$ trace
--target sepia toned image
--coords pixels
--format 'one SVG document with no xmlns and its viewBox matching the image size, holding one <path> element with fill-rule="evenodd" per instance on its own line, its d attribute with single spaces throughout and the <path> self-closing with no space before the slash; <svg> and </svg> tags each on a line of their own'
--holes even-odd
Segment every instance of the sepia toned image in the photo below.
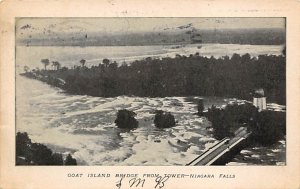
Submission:
<svg viewBox="0 0 300 189">
<path fill-rule="evenodd" d="M 207 166 L 211 165 L 232 166 L 286 166 L 286 100 L 286 19 L 282 17 L 137 17 L 91 17 L 85 18 L 17 17 L 15 21 L 15 59 L 16 123 L 15 128 L 16 144 L 15 165 L 30 166 L 44 165 L 111 166 Z"/>
</svg>

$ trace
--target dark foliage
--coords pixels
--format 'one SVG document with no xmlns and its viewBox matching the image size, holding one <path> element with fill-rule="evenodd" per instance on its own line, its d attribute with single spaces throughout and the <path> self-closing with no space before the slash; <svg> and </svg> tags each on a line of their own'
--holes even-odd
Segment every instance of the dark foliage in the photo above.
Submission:
<svg viewBox="0 0 300 189">
<path fill-rule="evenodd" d="M 207 116 L 208 120 L 211 121 L 215 138 L 219 140 L 225 137 L 229 137 L 232 136 L 232 132 L 230 132 L 230 128 L 232 127 L 231 123 L 227 123 L 227 121 L 225 115 L 225 110 L 216 108 L 217 107 L 213 106 L 212 107 L 208 109 Z"/>
<path fill-rule="evenodd" d="M 69 154 L 68 154 L 65 161 L 65 165 L 77 165 L 76 159 L 72 158 L 73 157 Z"/>
<path fill-rule="evenodd" d="M 204 107 L 204 103 L 203 99 L 199 99 L 197 104 L 198 114 L 198 115 L 202 116 L 203 115 Z"/>
<path fill-rule="evenodd" d="M 30 138 L 29 138 L 27 133 L 25 131 L 24 133 L 18 132 L 16 136 L 16 164 L 19 165 L 63 165 L 63 159 L 62 154 L 57 153 L 53 153 L 51 149 L 42 144 L 36 143 L 32 143 Z M 76 160 L 71 157 L 72 162 L 73 164 L 71 165 L 76 165 Z M 68 157 L 70 159 L 70 153 Z M 65 162 L 69 162 L 71 161 L 69 160 Z"/>
<path fill-rule="evenodd" d="M 254 89 L 261 88 L 265 89 L 265 94 L 269 102 L 276 102 L 280 104 L 285 104 L 286 93 L 285 95 L 286 80 L 285 71 L 286 67 L 285 56 L 261 55 L 257 58 L 251 58 L 249 54 L 242 55 L 234 54 L 231 58 L 227 56 L 222 58 L 217 59 L 213 57 L 207 58 L 196 54 L 188 57 L 177 55 L 176 58 L 163 58 L 162 60 L 150 58 L 146 58 L 145 60 L 135 61 L 129 66 L 125 63 L 118 67 L 117 63 L 104 59 L 102 63 L 97 66 L 88 67 L 76 67 L 73 69 L 67 69 L 39 71 L 37 74 L 50 84 L 59 87 L 72 94 L 84 94 L 93 96 L 112 97 L 121 95 L 151 97 L 180 96 L 211 96 L 234 97 L 244 99 L 251 99 L 251 93 Z M 57 78 L 64 80 L 66 84 L 61 84 Z M 30 76 L 30 72 L 23 75 Z"/>
<path fill-rule="evenodd" d="M 52 159 L 53 165 L 64 165 L 62 154 L 58 153 L 53 153 L 52 155 Z"/>
<path fill-rule="evenodd" d="M 41 61 L 43 65 L 44 63 L 44 69 L 46 70 L 47 67 L 50 63 L 49 59 L 42 59 Z"/>
<path fill-rule="evenodd" d="M 28 136 L 26 132 L 24 133 L 18 132 L 16 136 L 16 154 L 20 156 L 28 156 L 30 154 L 29 147 L 31 144 L 31 140 Z"/>
<path fill-rule="evenodd" d="M 283 56 L 286 56 L 286 47 L 285 45 L 282 51 Z"/>
<path fill-rule="evenodd" d="M 132 111 L 131 111 L 124 109 L 123 110 L 119 110 L 117 113 L 117 119 L 115 121 L 116 125 L 120 128 L 131 129 L 137 128 L 138 126 L 138 122 L 135 118 L 136 114 Z"/>
<path fill-rule="evenodd" d="M 252 121 L 249 128 L 251 129 L 253 142 L 256 142 L 265 145 L 270 145 L 275 143 L 276 142 L 285 135 L 286 131 L 286 116 L 285 112 L 264 111 L 262 111 L 257 116 L 255 121 Z"/>
<path fill-rule="evenodd" d="M 212 122 L 212 128 L 213 126 L 215 136 L 219 139 L 232 136 L 235 130 L 239 128 L 240 126 L 244 126 L 257 117 L 258 111 L 253 105 L 247 103 L 242 105 L 234 104 L 228 104 L 224 109 L 220 109 L 213 106 L 212 107 L 208 109 L 207 116 L 208 120 Z"/>
<path fill-rule="evenodd" d="M 80 62 L 80 63 L 82 66 L 83 68 L 85 66 L 86 60 L 85 59 L 81 59 Z"/>
<path fill-rule="evenodd" d="M 156 127 L 161 128 L 167 128 L 174 127 L 175 125 L 175 119 L 173 115 L 171 113 L 162 111 L 163 110 L 157 110 L 155 113 L 154 123 Z"/>
<path fill-rule="evenodd" d="M 30 159 L 38 165 L 52 165 L 53 163 L 52 155 L 52 151 L 44 145 L 42 144 L 36 143 L 32 143 L 31 146 L 31 155 Z"/>
<path fill-rule="evenodd" d="M 246 103 L 247 104 L 240 105 L 234 104 L 225 106 L 225 109 L 219 109 L 213 106 L 208 109 L 207 116 L 208 120 L 211 121 L 214 132 L 215 138 L 220 139 L 233 136 L 234 132 L 240 127 L 243 126 L 248 128 L 248 130 L 252 132 L 252 137 L 253 143 L 258 143 L 264 145 L 268 145 L 272 144 L 276 142 L 285 135 L 286 121 L 286 116 L 285 112 L 267 111 L 258 112 L 257 108 L 250 104 Z"/>
</svg>

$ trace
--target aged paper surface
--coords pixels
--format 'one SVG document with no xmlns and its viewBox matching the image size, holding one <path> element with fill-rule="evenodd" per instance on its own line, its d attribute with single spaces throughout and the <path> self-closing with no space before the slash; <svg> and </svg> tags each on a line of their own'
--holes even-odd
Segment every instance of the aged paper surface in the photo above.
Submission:
<svg viewBox="0 0 300 189">
<path fill-rule="evenodd" d="M 113 1 L 98 1 L 94 0 L 78 1 L 29 1 L 6 0 L 0 3 L 0 28 L 1 32 L 0 45 L 0 94 L 0 173 L 0 188 L 112 188 L 279 188 L 300 188 L 300 158 L 299 154 L 300 142 L 298 135 L 300 130 L 299 126 L 300 104 L 299 98 L 300 90 L 300 68 L 299 64 L 300 56 L 299 50 L 300 42 L 300 23 L 299 19 L 300 1 L 290 0 L 284 2 L 274 1 L 217 1 L 211 0 L 197 1 L 193 0 L 187 1 Z M 184 18 L 189 17 L 197 18 L 206 17 L 265 17 L 286 18 L 286 89 L 287 93 L 286 104 L 286 160 L 284 166 L 264 166 L 258 165 L 234 166 L 110 166 L 16 166 L 15 147 L 16 125 L 15 121 L 16 111 L 15 91 L 16 57 L 15 36 L 17 19 L 26 17 L 30 18 L 47 17 L 55 17 L 59 18 L 70 17 L 87 17 L 92 18 L 97 17 L 101 18 L 106 17 L 180 17 Z M 120 178 L 115 174 L 126 174 L 143 176 L 145 174 L 149 174 L 144 183 L 130 187 L 129 178 L 125 178 L 120 186 Z M 157 182 L 156 177 L 150 177 L 156 174 L 180 174 L 175 178 L 170 178 L 166 181 Z M 215 178 L 179 178 L 183 175 L 204 175 L 215 175 Z M 89 174 L 96 175 L 100 174 L 111 175 L 108 177 L 88 177 Z"/>
</svg>

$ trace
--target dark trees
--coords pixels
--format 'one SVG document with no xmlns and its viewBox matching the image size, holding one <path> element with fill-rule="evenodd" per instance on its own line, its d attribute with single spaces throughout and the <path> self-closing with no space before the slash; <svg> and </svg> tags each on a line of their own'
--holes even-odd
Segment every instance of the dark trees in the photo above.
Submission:
<svg viewBox="0 0 300 189">
<path fill-rule="evenodd" d="M 53 75 L 66 81 L 64 88 L 67 92 L 74 94 L 85 94 L 95 96 L 111 97 L 123 95 L 129 95 L 148 97 L 183 96 L 212 96 L 233 97 L 242 99 L 251 100 L 250 92 L 257 88 L 264 88 L 266 96 L 269 102 L 276 102 L 280 104 L 285 104 L 286 95 L 285 91 L 285 66 L 285 56 L 261 55 L 257 58 L 252 57 L 248 54 L 242 55 L 234 54 L 231 58 L 227 57 L 219 58 L 210 57 L 210 58 L 193 55 L 189 57 L 178 55 L 174 58 L 162 58 L 161 60 L 153 58 L 147 58 L 143 60 L 134 61 L 129 65 L 118 66 L 116 62 L 112 63 L 107 59 L 103 59 L 103 64 L 89 68 L 83 69 L 76 68 L 67 70 L 64 72 L 59 71 L 55 72 L 53 71 L 43 72 L 43 74 Z"/>
<path fill-rule="evenodd" d="M 103 59 L 102 63 L 103 63 L 105 67 L 108 67 L 110 63 L 109 59 L 105 59 L 107 58 Z"/>
<path fill-rule="evenodd" d="M 241 105 L 235 104 L 230 104 L 225 107 L 225 109 L 220 109 L 213 106 L 212 107 L 208 109 L 207 116 L 208 120 L 211 121 L 213 129 L 214 129 L 214 134 L 217 139 L 221 139 L 225 137 L 229 137 L 233 136 L 233 134 L 239 127 L 243 126 L 247 126 L 255 120 L 256 120 L 257 114 L 258 114 L 258 110 L 251 104 L 246 103 Z"/>
<path fill-rule="evenodd" d="M 245 104 L 239 105 L 235 104 L 226 106 L 225 109 L 219 109 L 213 106 L 208 109 L 207 117 L 209 121 L 211 121 L 215 138 L 220 139 L 227 137 L 233 136 L 234 132 L 241 126 L 246 127 L 252 132 L 251 138 L 253 143 L 258 143 L 264 145 L 268 145 L 273 144 L 285 135 L 286 131 L 286 116 L 285 112 L 267 111 L 258 112 L 258 109 L 251 104 Z"/>
<path fill-rule="evenodd" d="M 86 60 L 85 59 L 81 59 L 80 62 L 81 66 L 84 67 L 86 62 Z"/>
<path fill-rule="evenodd" d="M 282 51 L 283 56 L 286 56 L 286 47 L 285 45 Z"/>
<path fill-rule="evenodd" d="M 44 145 L 39 143 L 32 143 L 30 138 L 29 138 L 27 133 L 25 131 L 24 133 L 18 132 L 16 136 L 16 165 L 64 165 L 63 157 L 62 158 L 62 154 L 58 153 L 53 153 L 51 149 Z M 65 163 L 69 163 L 65 165 L 76 165 L 76 159 L 72 158 L 73 157 L 69 154 L 66 159 Z"/>
<path fill-rule="evenodd" d="M 32 145 L 31 144 L 31 139 L 29 138 L 27 133 L 26 132 L 24 133 L 18 132 L 16 136 L 16 154 L 20 155 L 21 156 L 28 156 L 30 152 L 29 151 L 28 146 Z"/>
<path fill-rule="evenodd" d="M 53 165 L 52 160 L 52 151 L 44 145 L 42 144 L 36 143 L 32 143 L 31 148 L 31 153 L 32 151 L 31 157 L 30 159 L 34 162 L 39 165 Z"/>
<path fill-rule="evenodd" d="M 44 67 L 46 71 L 46 68 L 50 63 L 49 59 L 42 59 L 41 61 L 43 65 L 44 63 Z"/>
<path fill-rule="evenodd" d="M 209 121 L 211 121 L 213 130 L 214 137 L 219 140 L 225 138 L 223 137 L 228 137 L 232 136 L 232 133 L 230 131 L 230 126 L 229 124 L 225 122 L 225 115 L 224 110 L 220 109 L 218 109 L 214 106 L 208 109 L 208 111 L 207 116 Z"/>
<path fill-rule="evenodd" d="M 135 118 L 136 114 L 132 111 L 131 111 L 124 109 L 123 110 L 119 110 L 117 113 L 117 119 L 115 121 L 116 125 L 120 128 L 131 129 L 137 128 L 138 126 L 138 122 Z"/>
<path fill-rule="evenodd" d="M 73 157 L 69 154 L 68 154 L 65 161 L 65 165 L 77 165 L 77 163 L 76 159 L 72 158 Z"/>
<path fill-rule="evenodd" d="M 175 119 L 173 115 L 169 112 L 165 112 L 161 110 L 157 110 L 155 113 L 154 123 L 156 127 L 161 128 L 167 128 L 174 127 L 175 125 Z"/>
<path fill-rule="evenodd" d="M 254 142 L 259 143 L 265 145 L 270 145 L 275 143 L 276 142 L 285 135 L 286 131 L 286 116 L 285 112 L 267 111 L 263 111 L 258 114 L 258 115 L 256 119 L 249 126 L 249 127 L 252 132 L 253 137 L 252 137 Z"/>
<path fill-rule="evenodd" d="M 64 165 L 64 163 L 63 159 L 62 154 L 58 153 L 53 153 L 52 158 L 53 165 Z"/>
<path fill-rule="evenodd" d="M 197 104 L 198 114 L 198 115 L 202 116 L 203 114 L 204 108 L 204 104 L 203 99 L 199 99 Z"/>
</svg>

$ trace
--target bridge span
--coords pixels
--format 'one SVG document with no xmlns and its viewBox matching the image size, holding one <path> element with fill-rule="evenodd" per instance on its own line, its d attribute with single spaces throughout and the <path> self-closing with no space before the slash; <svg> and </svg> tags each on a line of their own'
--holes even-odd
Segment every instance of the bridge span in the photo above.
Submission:
<svg viewBox="0 0 300 189">
<path fill-rule="evenodd" d="M 241 150 L 241 149 L 246 143 L 248 138 L 251 134 L 251 132 L 248 132 L 246 127 L 241 127 L 235 132 L 235 136 L 233 138 L 229 138 L 227 137 L 223 139 L 216 144 L 205 151 L 191 162 L 186 165 L 191 166 L 203 166 L 216 165 L 220 165 L 224 164 L 234 155 Z"/>
</svg>

